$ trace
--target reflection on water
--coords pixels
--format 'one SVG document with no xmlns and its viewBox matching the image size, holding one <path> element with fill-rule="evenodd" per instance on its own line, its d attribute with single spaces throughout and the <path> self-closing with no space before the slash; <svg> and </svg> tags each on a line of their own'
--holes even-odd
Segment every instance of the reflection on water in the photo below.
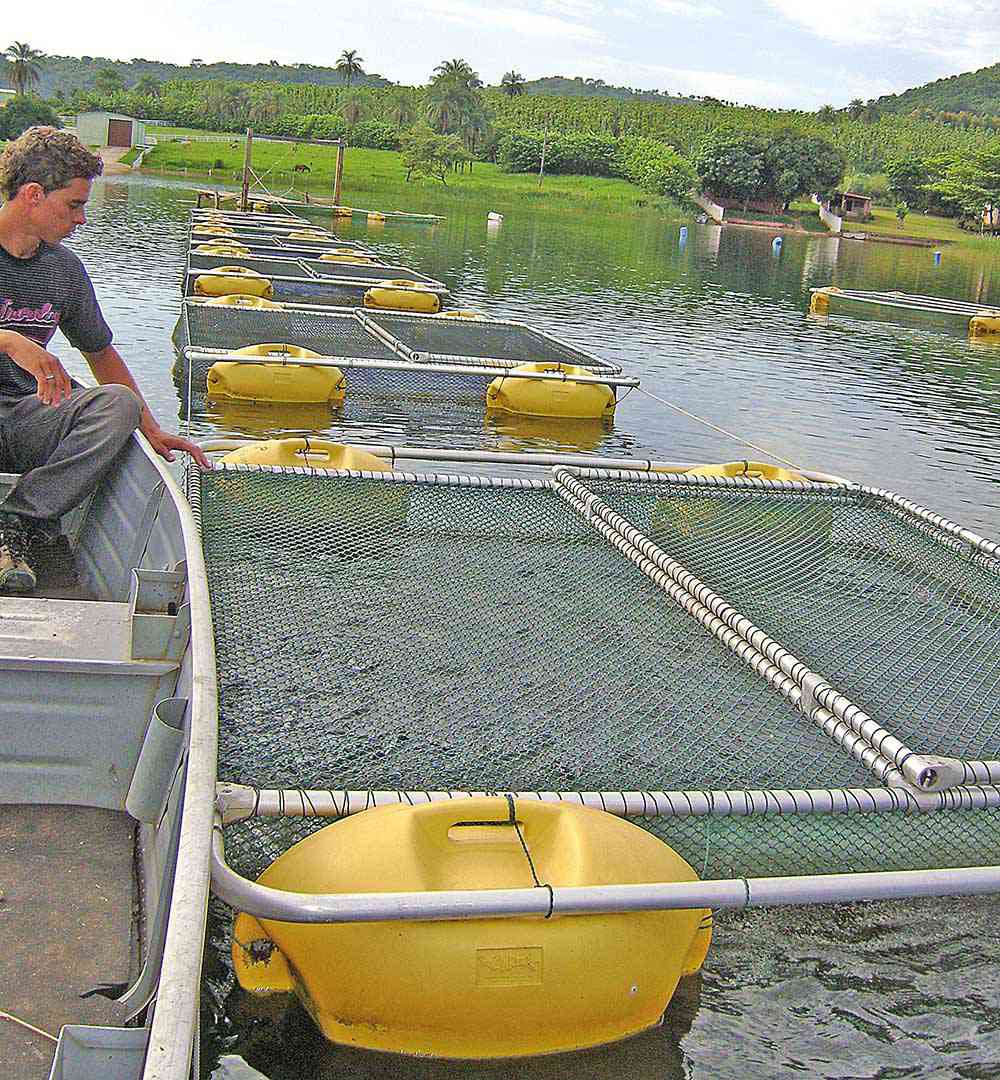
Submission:
<svg viewBox="0 0 1000 1080">
<path fill-rule="evenodd" d="M 682 979 L 660 1025 L 619 1043 L 586 1050 L 524 1059 L 484 1061 L 434 1061 L 338 1046 L 328 1043 L 293 995 L 256 996 L 237 987 L 227 1001 L 228 1020 L 237 1034 L 217 1040 L 215 1053 L 236 1053 L 272 1080 L 433 1080 L 607 1080 L 613 1076 L 637 1080 L 682 1080 L 687 1075 L 682 1040 L 690 1033 L 702 998 L 702 974 Z M 497 1024 L 506 1022 L 498 1013 Z"/>
<path fill-rule="evenodd" d="M 938 268 L 930 250 L 819 237 L 788 237 L 775 257 L 768 231 L 689 224 L 686 245 L 678 244 L 678 227 L 650 213 L 622 216 L 507 210 L 502 228 L 487 230 L 485 205 L 453 213 L 433 226 L 338 223 L 339 234 L 368 240 L 387 256 L 447 282 L 457 305 L 528 322 L 620 364 L 649 391 L 801 464 L 887 487 L 990 536 L 1000 536 L 1000 349 L 942 326 L 807 315 L 809 287 L 821 285 L 946 295 L 1000 305 L 1000 258 L 948 247 Z M 983 1077 L 1000 1075 L 1000 970 L 993 900 L 947 901 L 723 915 L 698 994 L 673 1006 L 663 1027 L 620 1046 L 526 1064 L 443 1066 L 329 1048 L 298 1011 L 256 1016 L 238 993 L 206 1016 L 210 1050 L 237 1049 L 272 1077 L 629 1077 Z M 190 424 L 195 435 L 273 436 L 285 431 L 357 441 L 485 449 L 567 450 L 697 461 L 742 458 L 748 449 L 635 391 L 621 399 L 612 425 L 545 429 L 514 417 L 488 416 L 477 402 L 455 406 L 427 401 L 348 401 L 342 411 L 216 403 L 192 393 Z M 90 222 L 73 244 L 89 267 L 118 343 L 161 421 L 187 417 L 185 385 L 173 382 L 170 334 L 177 316 L 190 189 L 178 183 L 115 176 L 96 185 Z M 222 996 L 232 985 L 217 948 L 208 953 L 209 986 Z M 433 210 L 432 189 L 416 188 L 411 208 Z M 86 370 L 61 339 L 57 347 L 76 374 Z"/>
<path fill-rule="evenodd" d="M 486 428 L 497 436 L 495 448 L 505 452 L 514 452 L 528 449 L 539 452 L 561 452 L 574 453 L 600 450 L 606 447 L 608 436 L 614 428 L 610 419 L 600 418 L 587 419 L 549 418 L 519 415 L 491 410 L 487 412 L 485 422 Z"/>
</svg>

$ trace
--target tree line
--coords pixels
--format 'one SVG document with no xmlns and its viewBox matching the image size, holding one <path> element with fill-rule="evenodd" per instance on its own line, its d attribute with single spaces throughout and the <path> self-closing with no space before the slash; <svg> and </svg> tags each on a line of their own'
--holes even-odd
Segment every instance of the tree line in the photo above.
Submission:
<svg viewBox="0 0 1000 1080">
<path fill-rule="evenodd" d="M 263 134 L 322 139 L 347 138 L 352 145 L 403 151 L 408 176 L 429 175 L 444 181 L 449 172 L 486 159 L 513 173 L 541 171 L 543 156 L 547 172 L 624 177 L 652 193 L 682 199 L 695 184 L 716 195 L 744 201 L 765 198 L 786 203 L 800 194 L 831 192 L 848 169 L 858 173 L 886 172 L 889 194 L 906 206 L 968 216 L 989 185 L 975 170 L 988 174 L 1000 140 L 987 124 L 952 125 L 920 113 L 909 115 L 880 114 L 858 101 L 839 113 L 827 105 L 815 113 L 734 106 L 709 97 L 696 102 L 526 94 L 526 79 L 513 68 L 503 75 L 498 89 L 485 88 L 477 71 L 463 58 L 444 59 L 433 71 L 426 87 L 365 86 L 364 60 L 356 50 L 343 50 L 335 64 L 338 85 L 215 78 L 158 80 L 147 73 L 130 88 L 114 66 L 99 69 L 93 89 L 75 89 L 61 101 L 45 102 L 31 94 L 49 60 L 26 43 L 14 42 L 5 53 L 9 76 L 18 96 L 0 115 L 0 136 L 11 137 L 20 123 L 57 122 L 52 105 L 77 111 L 104 109 L 195 128 L 233 130 L 250 125 Z"/>
</svg>

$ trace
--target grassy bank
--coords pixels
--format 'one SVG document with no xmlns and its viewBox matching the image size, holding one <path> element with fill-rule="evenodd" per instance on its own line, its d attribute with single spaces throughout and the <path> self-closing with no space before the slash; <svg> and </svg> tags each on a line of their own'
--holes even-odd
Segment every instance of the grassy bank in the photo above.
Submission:
<svg viewBox="0 0 1000 1080">
<path fill-rule="evenodd" d="M 628 210 L 653 207 L 676 216 L 688 217 L 688 209 L 650 195 L 624 180 L 581 176 L 546 176 L 540 186 L 536 175 L 502 173 L 494 164 L 475 162 L 471 172 L 448 174 L 446 184 L 426 178 L 407 182 L 401 153 L 349 147 L 345 153 L 342 202 L 349 205 L 382 209 L 446 209 L 449 204 L 467 200 L 490 203 L 499 210 L 526 205 L 569 208 L 592 206 L 605 210 Z M 256 140 L 253 145 L 253 168 L 274 194 L 283 194 L 294 184 L 294 191 L 327 198 L 332 195 L 336 153 L 334 147 Z M 144 159 L 143 170 L 200 175 L 223 185 L 240 181 L 244 147 L 224 137 L 216 141 L 182 141 L 176 131 L 157 132 L 158 144 Z"/>
</svg>

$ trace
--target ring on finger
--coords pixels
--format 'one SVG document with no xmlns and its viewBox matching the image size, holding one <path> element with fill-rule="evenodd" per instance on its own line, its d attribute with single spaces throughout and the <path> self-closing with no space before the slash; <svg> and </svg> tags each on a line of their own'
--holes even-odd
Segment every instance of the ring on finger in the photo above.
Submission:
<svg viewBox="0 0 1000 1080">
<path fill-rule="evenodd" d="M 55 377 L 55 376 L 51 374 L 45 376 L 45 380 L 48 381 L 54 381 Z"/>
</svg>

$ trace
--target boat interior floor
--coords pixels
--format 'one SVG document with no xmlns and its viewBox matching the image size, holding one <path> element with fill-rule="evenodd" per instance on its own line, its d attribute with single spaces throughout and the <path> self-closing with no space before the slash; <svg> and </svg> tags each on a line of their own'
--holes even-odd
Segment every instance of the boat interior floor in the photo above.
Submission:
<svg viewBox="0 0 1000 1080">
<path fill-rule="evenodd" d="M 0 1009 L 56 1036 L 62 1024 L 121 1024 L 126 1009 L 101 995 L 80 996 L 96 987 L 127 982 L 137 971 L 135 912 L 138 908 L 134 868 L 135 823 L 125 814 L 106 810 L 68 806 L 0 805 Z M 0 1017 L 0 1059 L 4 1080 L 46 1080 L 56 1043 Z"/>
</svg>

